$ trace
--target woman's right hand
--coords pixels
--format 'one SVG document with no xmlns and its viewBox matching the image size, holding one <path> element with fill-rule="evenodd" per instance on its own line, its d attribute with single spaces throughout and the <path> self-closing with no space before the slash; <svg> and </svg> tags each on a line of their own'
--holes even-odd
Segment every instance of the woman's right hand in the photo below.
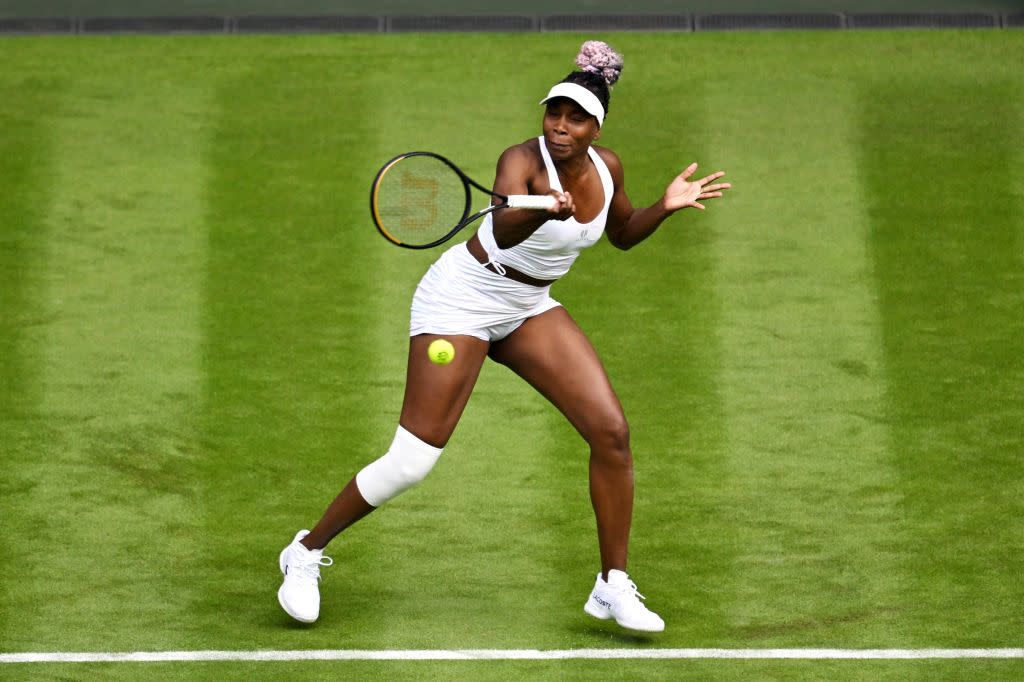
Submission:
<svg viewBox="0 0 1024 682">
<path fill-rule="evenodd" d="M 556 204 L 547 211 L 552 214 L 550 219 L 557 220 L 565 220 L 573 216 L 575 208 L 572 196 L 569 192 L 561 192 L 556 190 L 552 190 L 548 193 L 556 199 Z"/>
</svg>

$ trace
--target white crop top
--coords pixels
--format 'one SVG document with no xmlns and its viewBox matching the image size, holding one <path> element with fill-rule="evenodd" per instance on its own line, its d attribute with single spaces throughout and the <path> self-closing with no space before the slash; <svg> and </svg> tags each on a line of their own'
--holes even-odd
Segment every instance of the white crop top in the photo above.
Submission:
<svg viewBox="0 0 1024 682">
<path fill-rule="evenodd" d="M 550 220 L 542 224 L 534 233 L 521 243 L 506 249 L 498 248 L 494 237 L 492 214 L 487 215 L 477 233 L 480 240 L 491 261 L 503 265 L 508 265 L 534 278 L 545 280 L 555 280 L 567 273 L 582 250 L 595 244 L 604 231 L 614 187 L 611 175 L 605 163 L 593 146 L 588 151 L 590 157 L 598 171 L 604 193 L 604 202 L 601 212 L 589 223 L 579 223 L 573 216 L 563 221 Z M 552 190 L 563 191 L 560 181 L 542 135 L 538 140 Z"/>
</svg>

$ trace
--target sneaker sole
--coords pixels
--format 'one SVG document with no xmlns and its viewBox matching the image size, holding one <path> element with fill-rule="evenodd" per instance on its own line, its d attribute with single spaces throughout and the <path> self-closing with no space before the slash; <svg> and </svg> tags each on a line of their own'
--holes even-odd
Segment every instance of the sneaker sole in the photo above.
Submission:
<svg viewBox="0 0 1024 682">
<path fill-rule="evenodd" d="M 629 630 L 640 632 L 664 632 L 664 623 L 656 627 L 645 627 L 637 625 L 629 624 L 616 620 L 619 626 Z"/>
<path fill-rule="evenodd" d="M 316 623 L 317 617 L 310 619 L 304 618 L 291 611 L 285 602 L 282 595 L 283 587 L 278 590 L 278 600 L 281 607 L 289 616 L 298 621 L 304 623 Z"/>
</svg>

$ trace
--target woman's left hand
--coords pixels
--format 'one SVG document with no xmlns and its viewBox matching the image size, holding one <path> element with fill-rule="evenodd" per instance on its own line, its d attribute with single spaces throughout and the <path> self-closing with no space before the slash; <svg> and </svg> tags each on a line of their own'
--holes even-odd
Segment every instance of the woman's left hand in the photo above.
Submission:
<svg viewBox="0 0 1024 682">
<path fill-rule="evenodd" d="M 690 182 L 689 178 L 696 170 L 699 164 L 693 163 L 676 177 L 668 187 L 663 198 L 664 207 L 669 211 L 674 211 L 688 207 L 692 207 L 704 210 L 705 206 L 699 201 L 715 198 L 722 196 L 722 190 L 730 189 L 731 183 L 710 184 L 726 174 L 722 171 L 716 172 L 699 180 Z"/>
</svg>

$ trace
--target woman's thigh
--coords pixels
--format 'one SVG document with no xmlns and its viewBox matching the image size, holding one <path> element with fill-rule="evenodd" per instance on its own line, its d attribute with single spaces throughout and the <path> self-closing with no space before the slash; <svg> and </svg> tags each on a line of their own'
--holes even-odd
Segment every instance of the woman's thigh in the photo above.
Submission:
<svg viewBox="0 0 1024 682">
<path fill-rule="evenodd" d="M 490 355 L 495 361 L 505 365 L 528 382 L 559 409 L 589 443 L 599 434 L 608 435 L 628 445 L 628 428 L 621 404 L 612 387 L 604 367 L 590 341 L 564 308 L 558 307 L 529 319 L 506 338 L 491 345 Z"/>
<path fill-rule="evenodd" d="M 472 392 L 490 343 L 475 337 L 466 335 L 451 335 L 421 334 L 410 337 L 410 342 L 405 393 L 400 421 L 401 426 L 422 440 L 436 447 L 444 447 L 457 425 Z M 455 357 L 448 365 L 433 364 L 428 355 L 429 343 L 438 338 L 448 339 L 455 347 Z"/>
</svg>

